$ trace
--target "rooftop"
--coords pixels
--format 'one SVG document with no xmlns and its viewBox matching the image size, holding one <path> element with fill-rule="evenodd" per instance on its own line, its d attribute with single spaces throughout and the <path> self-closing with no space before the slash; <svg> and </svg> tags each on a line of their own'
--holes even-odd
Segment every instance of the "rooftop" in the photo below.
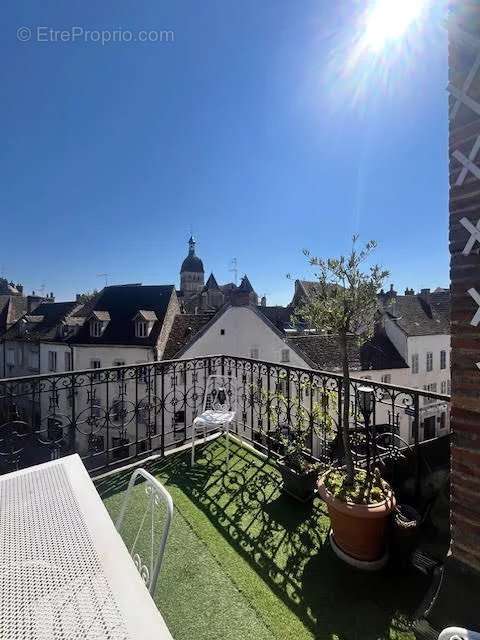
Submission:
<svg viewBox="0 0 480 640">
<path fill-rule="evenodd" d="M 246 448 L 233 444 L 230 471 L 226 472 L 224 439 L 220 437 L 199 449 L 197 464 L 191 469 L 188 452 L 172 454 L 165 459 L 142 464 L 169 489 L 175 505 L 175 513 L 164 565 L 158 581 L 155 600 L 175 640 L 211 640 L 218 637 L 227 640 L 305 640 L 315 638 L 377 638 L 414 639 L 411 626 L 415 612 L 431 581 L 418 572 L 389 569 L 373 574 L 360 572 L 347 566 L 334 556 L 326 539 L 330 525 L 325 506 L 316 498 L 312 506 L 300 505 L 280 492 L 280 476 L 274 467 Z M 130 475 L 130 471 L 110 474 L 97 482 L 97 488 L 112 517 L 116 516 Z M 132 521 L 142 514 L 139 508 Z"/>
</svg>

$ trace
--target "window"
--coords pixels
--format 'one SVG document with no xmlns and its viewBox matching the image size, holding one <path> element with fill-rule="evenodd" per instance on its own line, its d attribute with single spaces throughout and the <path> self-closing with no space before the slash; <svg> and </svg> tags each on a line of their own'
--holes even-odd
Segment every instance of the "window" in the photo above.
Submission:
<svg viewBox="0 0 480 640">
<path fill-rule="evenodd" d="M 429 372 L 433 371 L 433 353 L 431 352 L 427 352 L 426 357 L 426 371 Z"/>
<path fill-rule="evenodd" d="M 423 385 L 423 387 L 424 391 L 436 393 L 437 391 L 437 383 L 430 383 L 432 384 Z M 424 397 L 424 404 L 426 405 L 435 402 L 435 399 L 430 398 L 428 397 Z"/>
<path fill-rule="evenodd" d="M 68 351 L 64 353 L 65 361 L 65 371 L 70 371 L 73 369 L 72 358 L 72 352 Z"/>
<path fill-rule="evenodd" d="M 19 344 L 17 348 L 17 364 L 20 366 L 24 365 L 23 364 L 23 346 Z"/>
<path fill-rule="evenodd" d="M 225 335 L 225 329 L 221 329 L 220 331 L 220 335 Z"/>
<path fill-rule="evenodd" d="M 12 348 L 8 348 L 6 354 L 6 362 L 8 366 L 14 366 L 15 364 L 15 350 Z"/>
<path fill-rule="evenodd" d="M 441 384 L 441 393 L 445 395 L 447 394 L 447 381 L 442 381 Z"/>
<path fill-rule="evenodd" d="M 113 366 L 116 367 L 121 367 L 125 366 L 125 361 L 123 360 L 116 360 L 113 362 Z M 122 370 L 118 370 L 116 376 L 117 374 L 117 380 L 121 380 L 122 379 L 124 375 L 124 371 Z"/>
<path fill-rule="evenodd" d="M 179 424 L 183 424 L 185 421 L 185 411 L 183 410 L 179 410 L 174 412 L 174 423 L 175 425 Z"/>
<path fill-rule="evenodd" d="M 440 369 L 444 370 L 447 366 L 446 362 L 447 360 L 447 355 L 445 350 L 441 350 L 440 353 Z"/>
<path fill-rule="evenodd" d="M 419 355 L 417 354 L 413 354 L 412 357 L 411 370 L 412 368 L 412 374 L 418 374 L 419 372 Z"/>
<path fill-rule="evenodd" d="M 49 371 L 54 372 L 58 371 L 57 370 L 57 353 L 54 351 L 49 351 L 48 354 L 48 365 Z"/>
<path fill-rule="evenodd" d="M 446 427 L 446 413 L 444 412 L 442 412 L 440 416 L 440 423 L 439 428 L 441 429 L 445 429 Z"/>
<path fill-rule="evenodd" d="M 276 383 L 276 393 L 286 396 L 287 394 L 287 384 L 286 380 L 282 380 Z"/>
<path fill-rule="evenodd" d="M 281 354 L 281 362 L 290 362 L 290 350 L 288 349 L 282 349 Z"/>
<path fill-rule="evenodd" d="M 423 436 L 424 440 L 432 439 L 436 437 L 436 419 L 434 415 L 430 417 L 425 419 L 423 423 L 423 430 L 424 428 Z"/>
<path fill-rule="evenodd" d="M 451 382 L 449 379 L 447 382 L 447 394 L 450 395 L 451 395 Z"/>
<path fill-rule="evenodd" d="M 104 323 L 100 321 L 92 321 L 90 325 L 90 333 L 92 337 L 99 337 L 102 335 Z"/>
<path fill-rule="evenodd" d="M 90 368 L 93 369 L 100 369 L 101 367 L 101 361 L 97 359 L 93 359 L 95 360 L 91 360 L 91 364 Z M 95 380 L 99 380 L 100 376 L 99 374 L 94 374 L 93 379 Z"/>
<path fill-rule="evenodd" d="M 146 321 L 137 321 L 136 324 L 136 337 L 143 338 L 148 336 L 149 334 L 149 323 Z"/>
<path fill-rule="evenodd" d="M 385 374 L 381 376 L 381 382 L 383 383 L 390 384 L 391 382 L 391 374 Z"/>
<path fill-rule="evenodd" d="M 257 348 L 251 348 L 250 353 L 250 358 L 254 359 L 258 359 L 259 357 L 259 349 Z"/>
<path fill-rule="evenodd" d="M 61 427 L 62 423 L 58 418 L 52 417 L 47 418 L 47 435 L 49 443 L 58 443 L 62 439 L 63 435 L 63 431 Z"/>
<path fill-rule="evenodd" d="M 38 356 L 38 351 L 30 351 L 29 354 L 29 368 L 38 371 L 39 367 Z"/>
<path fill-rule="evenodd" d="M 99 399 L 94 398 L 93 400 L 92 398 L 91 411 L 91 417 L 95 417 L 96 418 L 100 417 L 101 413 L 101 400 Z"/>
<path fill-rule="evenodd" d="M 139 367 L 137 370 L 138 381 L 144 384 L 147 384 L 148 380 L 149 371 L 148 367 Z M 186 383 L 186 375 L 187 374 L 183 373 L 183 377 L 185 380 L 185 385 Z"/>
</svg>

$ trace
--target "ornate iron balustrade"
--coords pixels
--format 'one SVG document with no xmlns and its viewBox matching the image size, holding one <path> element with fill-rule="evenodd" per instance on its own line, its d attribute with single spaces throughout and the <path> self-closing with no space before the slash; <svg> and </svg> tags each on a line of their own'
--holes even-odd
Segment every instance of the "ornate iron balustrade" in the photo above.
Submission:
<svg viewBox="0 0 480 640">
<path fill-rule="evenodd" d="M 188 442 L 194 417 L 200 412 L 209 374 L 216 373 L 235 377 L 237 386 L 237 421 L 233 432 L 273 457 L 282 451 L 281 441 L 300 430 L 304 439 L 306 456 L 330 464 L 341 459 L 340 432 L 343 398 L 342 375 L 231 356 L 216 355 L 200 358 L 168 361 L 0 380 L 0 472 L 31 465 L 74 452 L 79 453 L 92 473 L 152 453 L 163 455 L 168 450 Z M 403 448 L 415 448 L 425 435 L 433 437 L 438 431 L 449 433 L 449 396 L 355 378 L 351 382 L 349 416 L 356 464 L 362 465 L 365 457 L 365 430 L 357 403 L 357 387 L 367 384 L 373 388 L 375 400 L 371 423 L 378 456 L 395 457 Z"/>
</svg>

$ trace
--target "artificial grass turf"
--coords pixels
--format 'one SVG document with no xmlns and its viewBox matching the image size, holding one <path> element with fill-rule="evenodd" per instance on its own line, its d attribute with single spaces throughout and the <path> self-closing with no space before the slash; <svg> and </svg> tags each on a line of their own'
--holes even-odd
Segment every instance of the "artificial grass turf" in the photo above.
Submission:
<svg viewBox="0 0 480 640">
<path fill-rule="evenodd" d="M 353 640 L 383 638 L 406 640 L 414 637 L 409 628 L 414 609 L 420 602 L 429 584 L 421 576 L 389 569 L 373 574 L 362 573 L 343 564 L 331 552 L 326 536 L 330 524 L 324 506 L 317 498 L 312 505 L 300 505 L 280 492 L 280 476 L 275 469 L 251 452 L 232 444 L 230 469 L 226 474 L 224 440 L 220 438 L 200 448 L 197 463 L 191 470 L 188 453 L 177 454 L 144 466 L 167 486 L 175 503 L 175 514 L 164 566 L 158 584 L 155 599 L 176 640 L 255 639 L 289 640 L 326 639 Z M 97 487 L 113 517 L 119 507 L 130 472 L 116 474 L 98 482 Z M 130 519 L 126 524 L 132 532 L 142 513 L 141 500 L 131 502 Z"/>
</svg>

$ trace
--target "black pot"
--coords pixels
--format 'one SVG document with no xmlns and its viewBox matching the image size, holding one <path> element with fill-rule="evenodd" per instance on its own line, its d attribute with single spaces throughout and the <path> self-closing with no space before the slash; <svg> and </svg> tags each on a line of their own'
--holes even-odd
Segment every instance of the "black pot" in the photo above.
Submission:
<svg viewBox="0 0 480 640">
<path fill-rule="evenodd" d="M 300 473 L 292 469 L 284 464 L 283 460 L 278 460 L 277 466 L 282 476 L 283 481 L 282 490 L 289 495 L 301 502 L 304 503 L 312 499 L 316 489 L 316 485 L 318 477 L 318 473 L 317 469 L 313 468 L 304 473 Z"/>
</svg>

